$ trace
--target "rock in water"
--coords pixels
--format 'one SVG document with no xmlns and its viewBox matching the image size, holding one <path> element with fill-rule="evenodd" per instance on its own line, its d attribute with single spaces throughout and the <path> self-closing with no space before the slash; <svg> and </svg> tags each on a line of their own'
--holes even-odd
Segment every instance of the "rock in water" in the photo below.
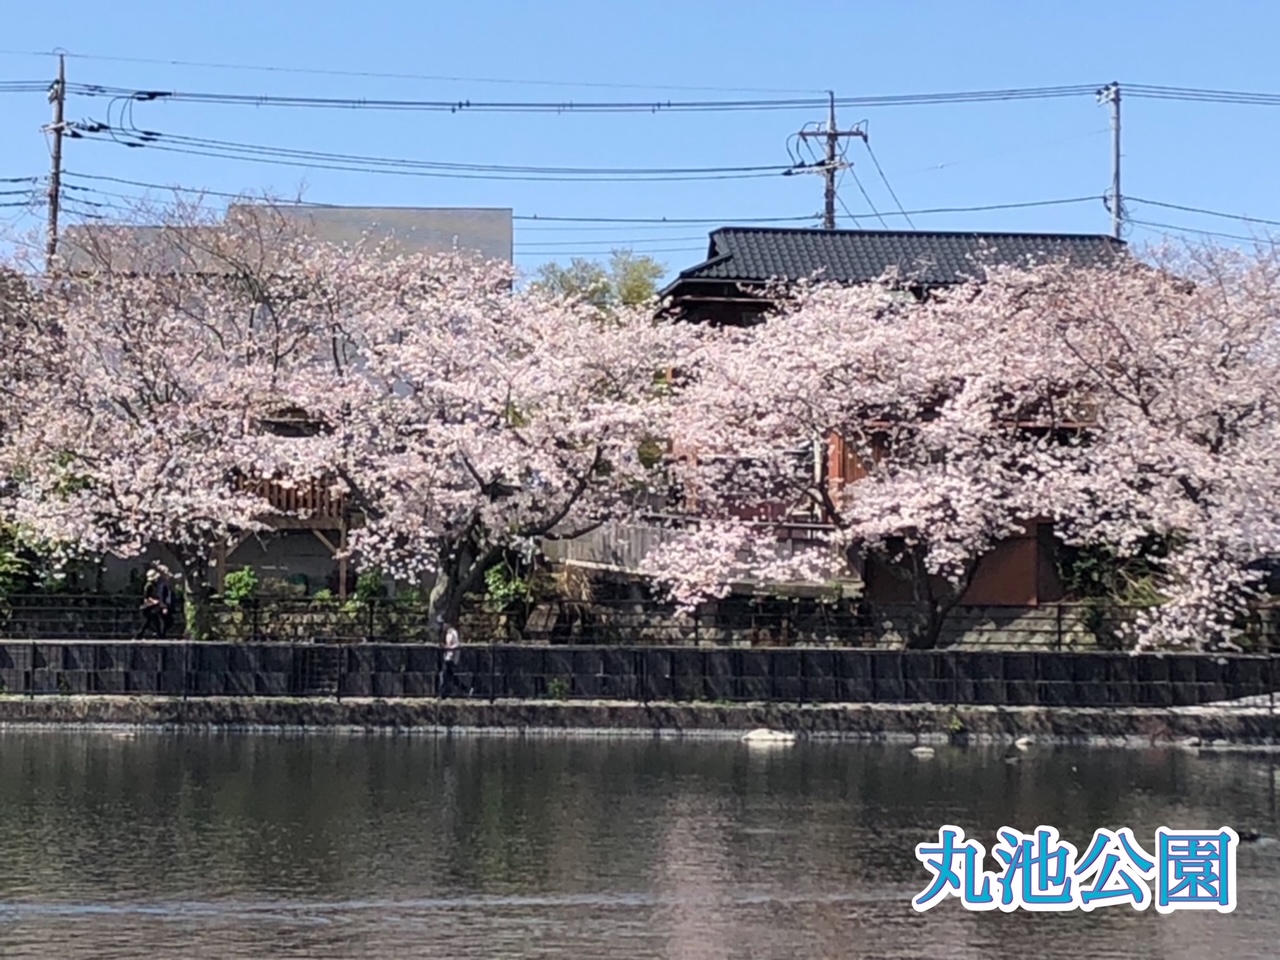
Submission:
<svg viewBox="0 0 1280 960">
<path fill-rule="evenodd" d="M 742 737 L 742 742 L 753 743 L 794 743 L 797 735 L 793 732 L 771 730 L 767 728 L 759 728 L 749 732 Z"/>
</svg>

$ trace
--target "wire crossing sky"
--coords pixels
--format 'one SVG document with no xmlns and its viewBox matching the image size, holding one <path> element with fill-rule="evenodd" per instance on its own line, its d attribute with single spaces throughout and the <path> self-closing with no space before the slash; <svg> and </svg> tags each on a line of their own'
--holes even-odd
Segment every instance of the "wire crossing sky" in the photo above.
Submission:
<svg viewBox="0 0 1280 960">
<path fill-rule="evenodd" d="M 310 5 L 303 25 L 296 9 L 229 0 L 215 9 L 125 1 L 106 9 L 83 0 L 67 0 L 56 18 L 28 5 L 9 12 L 0 58 L 0 226 L 39 227 L 49 165 L 47 89 L 56 72 L 55 47 L 67 52 L 69 135 L 64 142 L 64 222 L 122 217 L 139 198 L 199 197 L 217 205 L 247 193 L 322 204 L 511 207 L 516 215 L 516 262 L 528 270 L 549 259 L 602 258 L 618 246 L 658 256 L 673 273 L 703 258 L 710 229 L 733 222 L 815 227 L 821 220 L 822 176 L 803 175 L 788 147 L 799 130 L 823 122 L 833 90 L 840 128 L 861 127 L 866 142 L 844 143 L 838 210 L 840 227 L 1106 233 L 1111 223 L 1103 198 L 1112 182 L 1109 113 L 1096 91 L 1115 80 L 1121 86 L 1126 237 L 1136 244 L 1176 236 L 1246 244 L 1280 227 L 1271 160 L 1280 88 L 1270 67 L 1280 8 L 1234 0 L 1212 5 L 1170 0 L 1155 19 L 1148 4 L 1113 4 L 1103 27 L 1095 10 L 974 0 L 961 4 L 915 2 L 871 7 L 816 0 L 800 15 L 788 5 L 655 0 L 623 15 L 580 0 L 528 4 L 485 0 L 446 8 L 393 1 L 366 9 L 324 0 Z"/>
</svg>

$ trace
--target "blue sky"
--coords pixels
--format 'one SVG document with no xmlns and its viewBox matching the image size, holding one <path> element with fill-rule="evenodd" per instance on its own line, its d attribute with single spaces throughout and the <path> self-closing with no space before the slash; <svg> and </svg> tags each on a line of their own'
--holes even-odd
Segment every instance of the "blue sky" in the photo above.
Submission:
<svg viewBox="0 0 1280 960">
<path fill-rule="evenodd" d="M 1280 93 L 1274 55 L 1280 5 L 1236 0 L 1090 4 L 899 0 L 891 3 L 648 0 L 630 4 L 567 0 L 271 4 L 224 0 L 216 4 L 63 0 L 58 8 L 12 3 L 0 43 L 0 80 L 51 79 L 56 61 L 28 54 L 61 48 L 68 52 L 68 81 L 144 89 L 333 97 L 544 101 L 695 99 L 889 95 L 1118 82 Z M 132 123 L 165 133 L 297 149 L 464 163 L 573 167 L 739 167 L 788 163 L 787 138 L 822 110 L 717 113 L 545 114 L 385 112 L 161 103 L 135 104 Z M 327 203 L 512 207 L 518 216 L 753 218 L 809 216 L 822 209 L 821 177 L 775 176 L 694 182 L 533 182 L 415 177 L 298 168 L 162 152 L 80 140 L 66 143 L 65 168 L 73 172 L 231 192 L 267 190 Z M 1108 109 L 1084 97 L 958 105 L 841 108 L 842 127 L 866 119 L 872 148 L 907 211 L 1101 196 L 1110 184 Z M 1125 195 L 1280 221 L 1273 160 L 1280 108 L 1126 98 L 1123 109 Z M 702 259 L 710 225 L 540 224 L 516 222 L 516 255 L 522 268 L 573 255 L 604 257 L 614 245 L 651 253 L 674 271 Z M 1107 232 L 1111 222 L 1099 199 L 1083 204 L 912 217 L 918 228 Z M 50 161 L 43 133 L 50 107 L 39 93 L 0 93 L 0 178 L 45 175 Z M 854 142 L 848 153 L 871 204 L 848 175 L 839 194 L 863 227 L 904 224 L 862 144 Z M 1253 236 L 1260 226 L 1130 203 L 1130 217 L 1181 227 Z M 107 215 L 134 187 L 70 177 L 72 208 Z M 453 79 L 400 79 L 125 62 L 98 57 L 404 74 Z M 107 99 L 72 97 L 68 119 L 107 120 Z M 7 206 L 0 219 L 31 226 L 41 214 Z M 1136 244 L 1160 239 L 1160 230 L 1134 225 L 1126 235 Z"/>
</svg>

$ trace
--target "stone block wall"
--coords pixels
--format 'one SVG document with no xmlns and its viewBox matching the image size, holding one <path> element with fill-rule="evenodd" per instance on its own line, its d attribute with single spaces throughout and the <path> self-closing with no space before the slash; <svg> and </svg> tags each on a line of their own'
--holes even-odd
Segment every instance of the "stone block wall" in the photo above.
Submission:
<svg viewBox="0 0 1280 960">
<path fill-rule="evenodd" d="M 472 645 L 463 646 L 457 675 L 464 693 L 479 699 L 511 699 L 816 703 L 906 703 L 1070 706 L 1074 707 L 1181 706 L 1259 696 L 1270 704 L 1280 683 L 1280 657 L 1263 655 L 1131 654 L 1094 651 L 966 650 L 909 651 L 806 647 L 770 648 L 664 646 Z M 441 654 L 438 647 L 397 644 L 240 644 L 164 642 L 39 642 L 0 642 L 0 693 L 10 696 L 97 694 L 217 697 L 421 698 L 435 696 Z"/>
</svg>

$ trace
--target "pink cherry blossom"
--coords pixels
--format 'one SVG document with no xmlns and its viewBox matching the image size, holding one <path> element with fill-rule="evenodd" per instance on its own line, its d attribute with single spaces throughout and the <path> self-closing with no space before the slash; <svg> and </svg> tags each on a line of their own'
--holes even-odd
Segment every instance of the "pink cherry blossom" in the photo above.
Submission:
<svg viewBox="0 0 1280 960">
<path fill-rule="evenodd" d="M 29 331 L 8 359 L 15 374 L 1 401 L 0 469 L 15 480 L 4 505 L 13 519 L 41 536 L 95 551 L 129 557 L 156 545 L 178 564 L 197 607 L 207 606 L 210 566 L 218 544 L 270 527 L 277 514 L 268 499 L 242 479 L 274 478 L 283 483 L 318 480 L 363 517 L 349 539 L 356 564 L 404 579 L 434 576 L 436 610 L 454 614 L 464 592 L 482 586 L 483 571 L 506 551 L 524 549 L 541 536 L 571 534 L 644 507 L 658 479 L 640 460 L 640 444 L 660 431 L 669 394 L 655 387 L 654 371 L 670 366 L 685 333 L 642 312 L 625 310 L 603 317 L 580 304 L 515 287 L 509 267 L 459 256 L 398 255 L 386 247 L 317 245 L 265 208 L 216 223 L 183 213 L 151 233 L 103 227 L 82 259 L 42 282 L 29 312 Z M 267 425 L 285 411 L 299 413 L 315 426 L 311 436 L 284 436 Z"/>
<path fill-rule="evenodd" d="M 728 569 L 743 577 L 753 538 L 772 542 L 778 534 L 768 524 L 747 528 L 729 519 L 747 506 L 783 508 L 828 520 L 827 544 L 851 573 L 868 553 L 885 554 L 907 574 L 924 617 L 911 643 L 936 644 L 943 618 L 964 593 L 980 558 L 1001 540 L 1037 520 L 1050 520 L 1061 539 L 1130 553 L 1156 535 L 1170 548 L 1157 562 L 1163 604 L 1143 612 L 1132 628 L 1141 645 L 1229 644 L 1239 616 L 1257 592 L 1250 564 L 1280 551 L 1280 480 L 1275 391 L 1279 379 L 1277 258 L 1201 250 L 1197 255 L 1087 270 L 1060 265 L 986 269 L 984 278 L 919 299 L 904 295 L 897 277 L 863 287 L 803 286 L 767 324 L 709 334 L 689 366 L 689 384 L 671 415 L 676 447 L 699 455 L 676 461 L 677 474 L 705 519 L 697 528 L 646 558 L 646 569 L 685 603 L 722 593 Z M 859 480 L 837 484 L 795 453 L 837 435 L 858 459 Z M 785 573 L 771 560 L 769 576 Z"/>
</svg>

